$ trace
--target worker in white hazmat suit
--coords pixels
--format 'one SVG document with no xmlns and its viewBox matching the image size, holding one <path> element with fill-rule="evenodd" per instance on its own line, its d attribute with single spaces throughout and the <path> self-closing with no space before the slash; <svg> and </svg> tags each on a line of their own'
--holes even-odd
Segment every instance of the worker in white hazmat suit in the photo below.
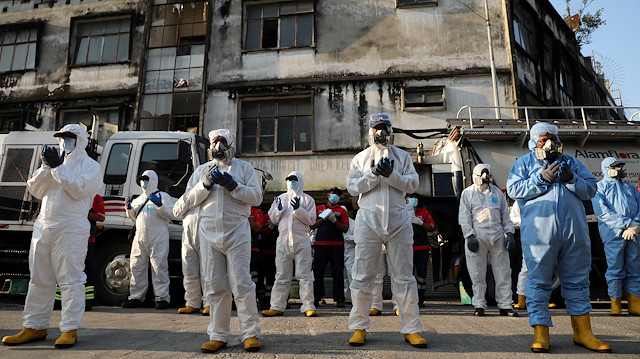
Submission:
<svg viewBox="0 0 640 359">
<path fill-rule="evenodd" d="M 345 272 L 344 281 L 344 288 L 345 298 L 346 302 L 351 302 L 351 294 L 349 286 L 352 280 L 352 269 L 355 257 L 355 243 L 353 239 L 353 228 L 355 224 L 355 220 L 349 217 L 349 227 L 348 231 L 344 235 L 344 274 Z"/>
<path fill-rule="evenodd" d="M 210 308 L 206 294 L 203 269 L 201 261 L 200 239 L 197 235 L 198 215 L 197 217 L 199 207 L 196 206 L 189 209 L 189 202 L 185 192 L 175 203 L 173 209 L 173 213 L 176 218 L 182 218 L 183 232 L 181 246 L 181 256 L 183 279 L 183 286 L 185 290 L 185 307 L 178 308 L 178 313 L 183 314 L 199 313 L 202 304 L 202 315 L 210 315 Z"/>
<path fill-rule="evenodd" d="M 249 163 L 235 158 L 235 136 L 225 128 L 209 132 L 211 144 L 209 151 L 212 160 L 196 168 L 188 182 L 186 190 L 175 214 L 181 216 L 190 213 L 195 216 L 197 222 L 195 226 L 200 247 L 200 259 L 205 281 L 204 288 L 211 311 L 211 319 L 208 329 L 210 341 L 201 346 L 202 352 L 215 352 L 226 346 L 231 334 L 230 321 L 232 306 L 232 293 L 235 300 L 245 351 L 255 352 L 260 349 L 260 337 L 259 316 L 256 304 L 255 285 L 252 281 L 250 271 L 251 247 L 251 232 L 248 219 L 251 206 L 258 206 L 262 201 L 262 192 L 255 170 Z"/>
<path fill-rule="evenodd" d="M 350 314 L 349 327 L 354 333 L 349 342 L 352 346 L 364 345 L 366 333 L 371 324 L 369 317 L 373 295 L 373 290 L 382 244 L 386 245 L 393 294 L 399 306 L 399 317 L 401 332 L 412 346 L 423 348 L 427 347 L 427 342 L 421 335 L 422 330 L 419 315 L 417 286 L 413 272 L 413 232 L 409 216 L 405 208 L 405 194 L 416 192 L 419 182 L 410 154 L 392 145 L 392 130 L 390 116 L 384 113 L 370 115 L 369 128 L 369 147 L 357 154 L 352 160 L 347 180 L 347 189 L 352 196 L 359 196 L 359 209 L 354 230 L 354 238 L 356 249 L 351 288 L 353 306 Z"/>
<path fill-rule="evenodd" d="M 23 329 L 18 334 L 4 337 L 2 341 L 6 345 L 15 345 L 45 339 L 50 322 L 57 282 L 61 288 L 62 300 L 61 320 L 59 326 L 62 333 L 55 343 L 56 348 L 65 348 L 74 345 L 77 339 L 77 330 L 81 325 L 85 307 L 85 286 L 86 276 L 83 270 L 90 230 L 90 225 L 87 214 L 93 203 L 93 199 L 102 185 L 101 173 L 99 164 L 88 156 L 85 149 L 88 143 L 87 133 L 79 124 L 68 124 L 54 135 L 60 141 L 60 155 L 54 147 L 43 146 L 41 155 L 42 165 L 27 182 L 27 187 L 32 196 L 41 200 L 40 212 L 34 224 L 29 256 L 30 280 L 23 315 Z"/>
<path fill-rule="evenodd" d="M 156 309 L 167 309 L 170 301 L 169 288 L 170 282 L 168 268 L 169 240 L 169 232 L 168 225 L 173 216 L 173 198 L 165 192 L 158 190 L 158 177 L 154 170 L 146 170 L 137 179 L 143 190 L 142 194 L 134 199 L 128 198 L 125 203 L 127 217 L 136 223 L 136 231 L 131 248 L 130 258 L 131 278 L 129 299 L 122 304 L 122 308 L 134 308 L 142 305 L 149 286 L 148 275 L 150 263 Z"/>
<path fill-rule="evenodd" d="M 512 308 L 511 270 L 508 251 L 515 245 L 514 236 L 515 228 L 509 217 L 509 210 L 505 195 L 498 187 L 490 183 L 490 166 L 486 164 L 479 164 L 474 167 L 472 176 L 473 184 L 465 189 L 461 194 L 458 220 L 467 243 L 465 254 L 473 291 L 472 304 L 475 309 L 474 316 L 484 316 L 487 306 L 485 295 L 487 286 L 486 281 L 487 259 L 490 258 L 495 284 L 495 296 L 501 316 L 518 317 L 517 313 Z"/>
<path fill-rule="evenodd" d="M 316 309 L 314 302 L 311 241 L 309 236 L 310 226 L 316 222 L 316 212 L 315 199 L 303 192 L 304 182 L 301 172 L 293 171 L 286 178 L 287 192 L 276 196 L 268 212 L 271 222 L 278 225 L 279 233 L 276 248 L 276 272 L 275 281 L 271 293 L 271 309 L 262 311 L 263 316 L 278 316 L 283 314 L 285 310 L 289 293 L 294 264 L 299 286 L 300 297 L 302 304 L 300 311 L 308 317 L 317 317 Z"/>
</svg>

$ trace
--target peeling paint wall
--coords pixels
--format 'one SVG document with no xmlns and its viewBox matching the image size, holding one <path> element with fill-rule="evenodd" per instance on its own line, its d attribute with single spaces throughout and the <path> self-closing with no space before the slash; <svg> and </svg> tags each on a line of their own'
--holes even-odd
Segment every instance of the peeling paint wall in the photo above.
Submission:
<svg viewBox="0 0 640 359">
<path fill-rule="evenodd" d="M 32 113 L 24 120 L 31 125 L 41 125 L 43 129 L 52 130 L 57 126 L 56 120 L 59 116 L 57 109 L 63 108 L 84 107 L 88 105 L 105 106 L 125 106 L 134 107 L 139 84 L 140 69 L 143 61 L 145 38 L 145 21 L 148 1 L 111 0 L 107 1 L 83 0 L 36 0 L 34 1 L 0 1 L 0 10 L 4 13 L 0 17 L 0 26 L 7 25 L 19 26 L 36 23 L 40 23 L 40 30 L 38 35 L 36 69 L 17 72 L 0 73 L 0 103 L 6 109 L 27 109 Z M 129 60 L 125 63 L 91 66 L 70 66 L 69 61 L 71 57 L 70 40 L 72 36 L 72 18 L 98 18 L 113 15 L 131 15 L 131 31 L 129 39 Z M 127 123 L 121 125 L 122 129 L 131 127 L 133 111 L 125 110 Z"/>
</svg>

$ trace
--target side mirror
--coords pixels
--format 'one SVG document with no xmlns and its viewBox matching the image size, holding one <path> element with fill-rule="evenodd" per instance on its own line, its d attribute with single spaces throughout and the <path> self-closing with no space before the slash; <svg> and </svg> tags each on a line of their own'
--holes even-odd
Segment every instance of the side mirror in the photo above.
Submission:
<svg viewBox="0 0 640 359">
<path fill-rule="evenodd" d="M 189 143 L 181 139 L 178 143 L 178 161 L 182 163 L 188 164 L 192 164 L 192 154 L 191 147 Z"/>
</svg>

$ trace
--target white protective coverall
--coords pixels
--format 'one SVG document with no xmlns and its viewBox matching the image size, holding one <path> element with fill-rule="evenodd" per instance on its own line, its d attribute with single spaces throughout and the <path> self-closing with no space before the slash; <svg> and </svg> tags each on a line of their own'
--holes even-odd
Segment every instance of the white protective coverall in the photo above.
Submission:
<svg viewBox="0 0 640 359">
<path fill-rule="evenodd" d="M 378 264 L 373 290 L 373 296 L 371 308 L 381 311 L 383 310 L 383 291 L 384 277 L 386 273 L 386 249 L 383 244 Z M 397 304 L 393 301 L 394 306 L 394 310 L 397 309 Z"/>
<path fill-rule="evenodd" d="M 181 255 L 183 279 L 183 286 L 185 290 L 185 305 L 194 308 L 210 306 L 206 295 L 203 267 L 201 260 L 200 239 L 197 235 L 198 216 L 197 215 L 199 207 L 188 208 L 188 200 L 184 194 L 175 203 L 173 209 L 173 213 L 176 218 L 183 218 L 182 224 L 183 230 L 181 244 Z"/>
<path fill-rule="evenodd" d="M 168 225 L 173 216 L 173 207 L 174 201 L 172 197 L 163 191 L 158 191 L 158 177 L 154 170 L 146 170 L 141 175 L 149 177 L 149 182 L 143 193 L 131 202 L 131 208 L 126 210 L 126 216 L 136 223 L 136 233 L 132 244 L 130 258 L 131 278 L 129 300 L 135 299 L 143 301 L 149 285 L 148 278 L 149 263 L 151 263 L 152 279 L 155 301 L 170 301 L 169 288 L 170 282 L 168 269 L 169 235 Z M 163 204 L 159 207 L 148 199 L 153 192 L 160 196 Z"/>
<path fill-rule="evenodd" d="M 276 246 L 276 270 L 275 281 L 272 289 L 270 305 L 271 309 L 283 312 L 285 311 L 293 272 L 293 267 L 295 262 L 295 275 L 299 282 L 299 293 L 302 304 L 300 311 L 303 313 L 310 310 L 316 310 L 314 302 L 312 263 L 312 253 L 310 235 L 310 226 L 316 222 L 316 210 L 315 199 L 303 192 L 304 182 L 301 172 L 293 171 L 287 177 L 295 175 L 298 179 L 298 188 L 294 190 L 288 188 L 286 192 L 278 196 L 282 204 L 283 210 L 278 210 L 278 202 L 274 201 L 268 212 L 269 217 L 274 224 L 278 224 L 279 234 Z M 296 197 L 300 197 L 300 207 L 295 211 L 289 202 Z"/>
<path fill-rule="evenodd" d="M 399 318 L 402 334 L 414 334 L 422 331 L 419 315 L 418 298 L 416 281 L 413 275 L 413 231 L 409 217 L 405 208 L 405 194 L 415 192 L 420 181 L 413 165 L 412 159 L 408 153 L 392 145 L 373 144 L 353 157 L 347 179 L 347 190 L 353 196 L 359 196 L 358 203 L 359 207 L 354 230 L 354 240 L 356 244 L 356 250 L 352 276 L 351 292 L 353 306 L 350 314 L 349 325 L 350 330 L 370 328 L 369 312 L 372 305 L 374 284 L 380 259 L 382 244 L 386 245 L 393 294 L 399 305 Z M 395 166 L 389 177 L 379 176 L 371 172 L 383 156 L 395 161 Z"/>
<path fill-rule="evenodd" d="M 253 166 L 246 162 L 233 157 L 235 136 L 225 128 L 209 132 L 210 141 L 222 135 L 231 149 L 224 160 L 215 159 L 197 167 L 188 182 L 186 190 L 179 202 L 175 214 L 179 217 L 188 213 L 195 216 L 195 226 L 200 247 L 200 262 L 204 276 L 206 299 L 210 305 L 210 322 L 208 329 L 210 340 L 227 342 L 231 334 L 230 323 L 232 304 L 232 294 L 235 299 L 242 340 L 253 337 L 260 339 L 259 317 L 256 303 L 255 286 L 251 279 L 250 269 L 251 249 L 251 231 L 248 219 L 251 206 L 259 206 L 262 201 L 262 190 Z M 220 172 L 228 172 L 237 183 L 237 187 L 232 191 L 214 183 L 210 191 L 205 187 L 203 182 L 208 172 L 216 164 Z"/>
<path fill-rule="evenodd" d="M 348 230 L 344 235 L 344 266 L 345 271 L 344 282 L 345 300 L 351 302 L 351 294 L 349 286 L 352 280 L 352 269 L 355 257 L 355 243 L 353 239 L 353 228 L 355 224 L 355 220 L 349 217 L 349 226 Z"/>
<path fill-rule="evenodd" d="M 487 309 L 485 294 L 487 285 L 486 280 L 487 258 L 489 256 L 495 282 L 495 295 L 498 308 L 503 309 L 512 309 L 511 270 L 510 266 L 509 255 L 505 247 L 505 233 L 514 233 L 514 226 L 509 217 L 509 210 L 505 195 L 497 186 L 488 183 L 480 186 L 473 184 L 465 189 L 461 195 L 459 213 L 459 221 L 465 240 L 465 254 L 473 291 L 472 304 L 475 308 Z M 468 236 L 475 235 L 480 246 L 476 254 L 467 249 Z M 473 178 L 480 177 L 482 170 L 489 169 L 489 165 L 479 164 L 473 170 Z"/>
<path fill-rule="evenodd" d="M 49 328 L 57 282 L 61 289 L 62 301 L 61 320 L 59 326 L 61 333 L 78 329 L 81 325 L 85 307 L 85 282 L 84 263 L 87 251 L 87 241 L 89 237 L 90 225 L 87 215 L 93 203 L 93 199 L 102 185 L 100 165 L 88 156 L 85 149 L 88 143 L 88 135 L 80 125 L 70 124 L 64 126 L 59 132 L 71 132 L 76 135 L 76 148 L 66 156 L 62 164 L 53 169 L 44 163 L 40 167 L 27 182 L 27 187 L 32 196 L 41 200 L 41 210 L 34 224 L 29 257 L 29 265 L 31 277 L 23 314 L 23 327 L 40 330 Z"/>
</svg>

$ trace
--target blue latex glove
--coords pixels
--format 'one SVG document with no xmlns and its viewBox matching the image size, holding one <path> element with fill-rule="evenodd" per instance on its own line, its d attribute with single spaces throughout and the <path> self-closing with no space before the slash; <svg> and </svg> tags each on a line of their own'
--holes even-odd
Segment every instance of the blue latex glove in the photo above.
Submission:
<svg viewBox="0 0 640 359">
<path fill-rule="evenodd" d="M 468 242 L 467 247 L 471 252 L 476 253 L 478 252 L 479 248 L 479 244 L 477 239 L 475 235 L 472 235 L 467 238 Z"/>
<path fill-rule="evenodd" d="M 506 234 L 505 243 L 506 250 L 510 252 L 513 247 L 515 246 L 515 242 L 514 235 L 513 233 L 508 233 Z"/>
<path fill-rule="evenodd" d="M 299 208 L 300 204 L 300 198 L 298 197 L 294 197 L 290 202 L 290 203 L 294 210 L 297 210 Z"/>
<path fill-rule="evenodd" d="M 63 150 L 62 155 L 58 155 L 58 151 L 53 147 L 48 146 L 44 144 L 41 155 L 41 160 L 46 164 L 52 168 L 55 168 L 62 164 L 64 160 L 65 153 Z"/>
<path fill-rule="evenodd" d="M 237 183 L 230 174 L 226 172 L 222 173 L 217 169 L 211 173 L 211 178 L 212 182 L 217 184 L 225 188 L 230 191 L 233 191 L 238 185 Z"/>
<path fill-rule="evenodd" d="M 389 177 L 391 174 L 393 170 L 394 164 L 394 160 L 390 160 L 386 157 L 382 157 L 378 163 L 376 167 L 375 172 L 377 174 L 385 177 Z"/>
<path fill-rule="evenodd" d="M 284 209 L 282 205 L 282 202 L 280 198 L 276 196 L 275 198 L 274 196 L 274 201 L 276 201 L 278 203 L 277 208 L 280 212 L 281 211 Z"/>
<path fill-rule="evenodd" d="M 215 165 L 209 169 L 203 181 L 204 186 L 209 190 L 210 190 L 213 185 L 213 172 L 216 171 L 217 171 L 217 166 Z"/>
<path fill-rule="evenodd" d="M 130 210 L 131 208 L 132 210 L 131 202 L 132 200 L 130 196 L 126 198 L 125 201 L 126 208 Z"/>
<path fill-rule="evenodd" d="M 149 200 L 157 206 L 160 207 L 162 206 L 162 199 L 160 194 L 158 193 L 151 193 L 149 196 Z"/>
</svg>

